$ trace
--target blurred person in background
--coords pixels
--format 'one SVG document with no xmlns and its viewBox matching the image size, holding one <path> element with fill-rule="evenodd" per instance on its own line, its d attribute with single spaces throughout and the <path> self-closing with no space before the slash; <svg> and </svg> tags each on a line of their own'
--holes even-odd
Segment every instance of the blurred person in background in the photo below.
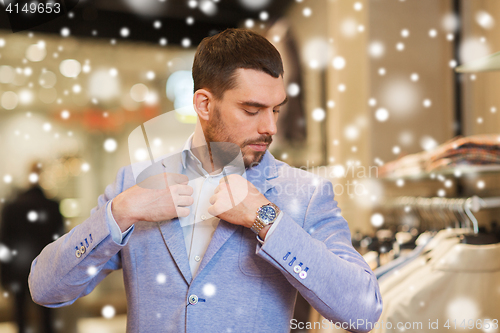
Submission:
<svg viewBox="0 0 500 333">
<path fill-rule="evenodd" d="M 29 309 L 33 307 L 37 310 L 40 322 L 38 332 L 44 332 L 49 333 L 54 332 L 53 327 L 52 309 L 40 306 L 34 303 L 29 296 L 28 278 L 32 261 L 46 245 L 64 233 L 63 218 L 59 211 L 59 206 L 58 202 L 48 199 L 39 185 L 38 180 L 41 169 L 41 164 L 35 163 L 32 167 L 29 177 L 32 184 L 29 189 L 21 193 L 12 201 L 5 204 L 1 217 L 0 232 L 0 241 L 10 252 L 8 260 L 0 261 L 0 279 L 3 288 L 12 294 L 15 305 L 15 318 L 20 333 L 31 332 L 34 325 L 28 325 L 29 322 L 33 323 L 33 319 L 29 317 Z"/>
</svg>

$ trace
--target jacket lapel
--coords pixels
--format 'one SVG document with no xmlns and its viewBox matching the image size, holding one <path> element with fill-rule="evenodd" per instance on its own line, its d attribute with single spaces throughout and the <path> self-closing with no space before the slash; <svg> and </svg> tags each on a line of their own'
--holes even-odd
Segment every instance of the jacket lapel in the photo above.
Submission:
<svg viewBox="0 0 500 333">
<path fill-rule="evenodd" d="M 169 252 L 174 260 L 176 264 L 183 276 L 187 284 L 190 284 L 192 280 L 191 272 L 182 229 L 178 218 L 169 221 L 159 222 L 158 226 L 161 233 L 166 246 Z"/>
<path fill-rule="evenodd" d="M 274 158 L 267 150 L 260 164 L 255 167 L 246 170 L 247 180 L 251 182 L 259 191 L 267 197 L 266 192 L 275 186 L 271 180 L 277 177 L 275 161 Z M 237 230 L 241 230 L 242 226 L 232 224 L 224 220 L 220 220 L 198 269 L 194 276 L 195 279 L 207 265 L 216 253 L 233 234 Z"/>
<path fill-rule="evenodd" d="M 190 269 L 183 232 L 178 218 L 157 223 L 167 248 L 187 283 L 190 284 L 192 280 L 191 270 Z M 178 173 L 182 173 L 181 153 L 172 155 L 156 163 L 163 163 L 163 172 Z"/>
<path fill-rule="evenodd" d="M 210 261 L 217 252 L 228 239 L 232 236 L 234 232 L 242 227 L 242 226 L 231 224 L 224 220 L 220 220 L 218 225 L 214 233 L 200 265 L 198 269 L 195 273 L 195 279 L 203 269 Z"/>
</svg>

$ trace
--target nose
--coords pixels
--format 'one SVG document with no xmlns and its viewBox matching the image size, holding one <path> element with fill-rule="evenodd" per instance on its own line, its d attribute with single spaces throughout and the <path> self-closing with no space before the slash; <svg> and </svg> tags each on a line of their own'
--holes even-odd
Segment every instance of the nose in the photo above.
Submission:
<svg viewBox="0 0 500 333">
<path fill-rule="evenodd" d="M 276 134 L 277 132 L 277 116 L 272 109 L 260 113 L 259 125 L 258 130 L 259 134 L 272 136 Z"/>
</svg>

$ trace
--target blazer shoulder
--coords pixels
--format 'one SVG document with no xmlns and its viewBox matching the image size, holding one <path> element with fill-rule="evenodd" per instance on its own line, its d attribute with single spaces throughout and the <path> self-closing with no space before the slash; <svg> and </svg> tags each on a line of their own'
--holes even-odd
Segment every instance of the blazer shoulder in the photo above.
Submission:
<svg viewBox="0 0 500 333">
<path fill-rule="evenodd" d="M 329 182 L 329 180 L 325 178 L 315 174 L 309 171 L 304 167 L 294 167 L 282 161 L 276 159 L 276 166 L 277 176 L 281 178 L 285 181 L 296 180 L 307 183 L 312 183 L 318 186 L 320 183 Z"/>
</svg>

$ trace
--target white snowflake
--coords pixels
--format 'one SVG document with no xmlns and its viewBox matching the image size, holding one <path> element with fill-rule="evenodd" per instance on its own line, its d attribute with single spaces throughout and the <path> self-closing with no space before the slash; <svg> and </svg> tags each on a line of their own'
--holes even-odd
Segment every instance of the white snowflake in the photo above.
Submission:
<svg viewBox="0 0 500 333">
<path fill-rule="evenodd" d="M 101 313 L 104 318 L 109 319 L 114 317 L 116 313 L 116 311 L 114 307 L 110 305 L 107 305 L 102 308 Z"/>
<path fill-rule="evenodd" d="M 87 274 L 92 277 L 96 275 L 97 273 L 97 268 L 94 266 L 90 266 L 87 270 Z"/>
<path fill-rule="evenodd" d="M 161 273 L 160 273 L 156 276 L 156 280 L 158 284 L 165 284 L 167 279 L 167 276 L 165 274 Z"/>
<path fill-rule="evenodd" d="M 66 27 L 63 27 L 60 32 L 61 34 L 61 36 L 66 37 L 68 37 L 70 34 L 70 29 Z"/>
<path fill-rule="evenodd" d="M 211 284 L 212 283 L 208 283 L 204 285 L 202 290 L 204 295 L 207 297 L 211 297 L 215 295 L 216 291 L 216 289 L 215 285 Z"/>
</svg>

